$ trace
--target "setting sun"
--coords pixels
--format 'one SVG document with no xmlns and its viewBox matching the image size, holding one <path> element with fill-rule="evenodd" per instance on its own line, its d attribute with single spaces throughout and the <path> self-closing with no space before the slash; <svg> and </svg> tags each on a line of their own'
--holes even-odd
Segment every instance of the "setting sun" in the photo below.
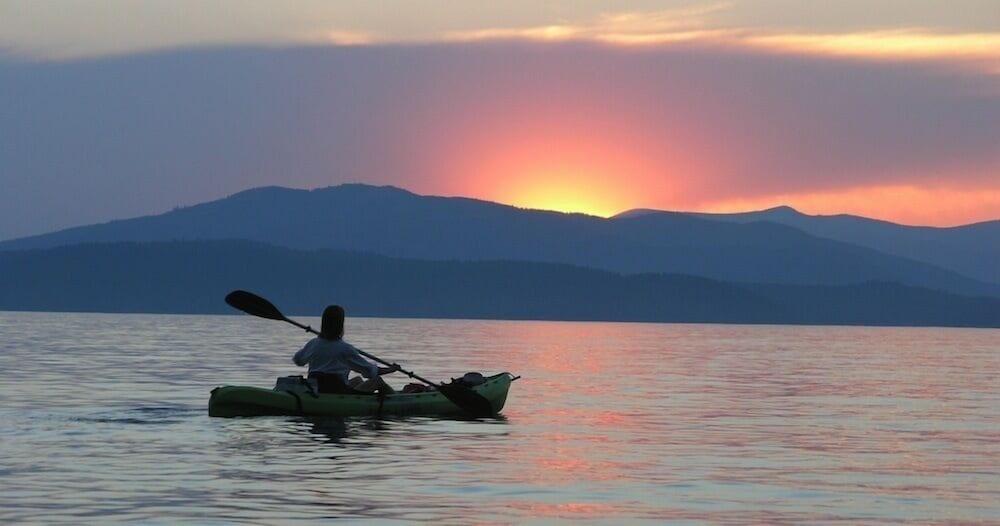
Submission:
<svg viewBox="0 0 1000 526">
<path fill-rule="evenodd" d="M 605 217 L 613 215 L 628 207 L 629 199 L 622 195 L 621 189 L 615 187 L 613 177 L 571 171 L 561 172 L 528 173 L 521 177 L 513 179 L 506 185 L 498 190 L 498 200 L 520 207 L 564 212 L 581 213 Z"/>
<path fill-rule="evenodd" d="M 675 189 L 672 165 L 689 172 L 690 164 L 678 156 L 668 159 L 649 148 L 635 135 L 644 128 L 629 115 L 604 115 L 602 120 L 580 112 L 565 112 L 535 108 L 511 108 L 504 118 L 490 123 L 477 122 L 456 124 L 448 130 L 451 135 L 463 137 L 463 149 L 450 155 L 449 180 L 446 184 L 447 193 L 470 195 L 519 207 L 586 214 L 607 217 L 648 202 L 647 196 L 671 197 Z M 479 137 L 474 130 L 483 127 L 489 129 L 489 134 Z"/>
</svg>

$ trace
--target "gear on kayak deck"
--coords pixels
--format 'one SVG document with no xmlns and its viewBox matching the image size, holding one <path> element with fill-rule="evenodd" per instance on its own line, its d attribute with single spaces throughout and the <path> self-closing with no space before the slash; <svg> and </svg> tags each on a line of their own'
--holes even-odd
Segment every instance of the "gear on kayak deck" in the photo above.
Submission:
<svg viewBox="0 0 1000 526">
<path fill-rule="evenodd" d="M 470 372 L 457 379 L 453 378 L 451 383 L 471 388 L 480 385 L 486 381 L 486 379 L 480 372 Z"/>
</svg>

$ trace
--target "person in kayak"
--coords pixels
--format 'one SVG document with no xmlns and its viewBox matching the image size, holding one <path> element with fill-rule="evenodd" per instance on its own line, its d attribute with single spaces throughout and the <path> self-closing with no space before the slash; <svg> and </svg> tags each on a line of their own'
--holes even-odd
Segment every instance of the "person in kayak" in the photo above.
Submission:
<svg viewBox="0 0 1000 526">
<path fill-rule="evenodd" d="M 377 391 L 382 394 L 395 392 L 380 376 L 400 370 L 398 366 L 390 367 L 380 367 L 364 358 L 355 347 L 343 340 L 345 312 L 340 305 L 330 305 L 323 311 L 320 335 L 310 341 L 293 356 L 293 362 L 299 366 L 309 365 L 308 377 L 317 379 L 319 393 L 371 393 Z M 348 376 L 351 370 L 357 372 L 367 379 L 363 382 L 348 382 Z"/>
</svg>

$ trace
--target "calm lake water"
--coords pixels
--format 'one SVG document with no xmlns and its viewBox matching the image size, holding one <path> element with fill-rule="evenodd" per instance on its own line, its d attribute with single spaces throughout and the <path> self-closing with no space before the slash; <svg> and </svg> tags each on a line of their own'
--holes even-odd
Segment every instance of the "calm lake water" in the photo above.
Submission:
<svg viewBox="0 0 1000 526">
<path fill-rule="evenodd" d="M 723 522 L 812 523 L 842 521 L 990 522 L 1000 520 L 1000 330 L 348 319 L 348 339 L 366 350 L 409 366 L 430 378 L 446 378 L 472 370 L 523 374 L 513 385 L 503 420 L 471 421 L 413 418 L 392 420 L 273 417 L 219 419 L 207 417 L 208 391 L 219 384 L 272 385 L 276 376 L 298 373 L 289 357 L 308 337 L 290 326 L 243 316 L 190 316 L 0 313 L 0 522 L 147 522 L 276 523 L 333 518 L 386 520 L 439 519 L 448 522 Z"/>
</svg>

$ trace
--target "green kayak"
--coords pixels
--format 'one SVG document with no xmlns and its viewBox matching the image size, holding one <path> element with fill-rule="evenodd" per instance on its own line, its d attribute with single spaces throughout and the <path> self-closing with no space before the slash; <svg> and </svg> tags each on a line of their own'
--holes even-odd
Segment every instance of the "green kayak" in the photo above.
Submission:
<svg viewBox="0 0 1000 526">
<path fill-rule="evenodd" d="M 316 394 L 309 389 L 269 389 L 241 386 L 222 386 L 212 390 L 208 406 L 210 416 L 223 417 L 278 415 L 353 416 L 453 415 L 462 414 L 462 410 L 437 391 L 414 393 L 395 393 L 382 398 L 372 395 L 336 394 Z M 485 378 L 484 382 L 471 388 L 490 401 L 495 413 L 499 413 L 504 406 L 511 382 L 518 377 L 506 372 Z"/>
</svg>

